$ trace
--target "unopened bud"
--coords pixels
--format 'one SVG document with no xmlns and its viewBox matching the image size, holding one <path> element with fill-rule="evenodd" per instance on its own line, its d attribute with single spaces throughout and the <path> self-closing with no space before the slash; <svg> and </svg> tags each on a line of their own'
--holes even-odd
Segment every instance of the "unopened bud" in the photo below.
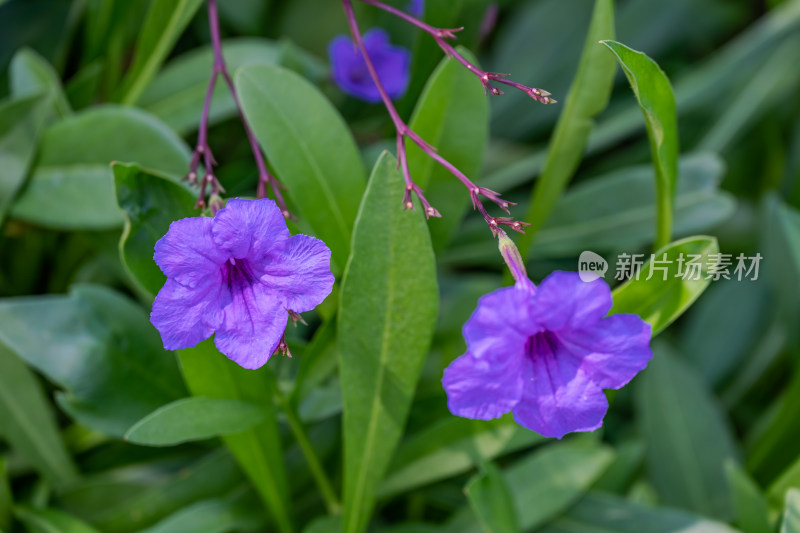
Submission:
<svg viewBox="0 0 800 533">
<path fill-rule="evenodd" d="M 225 207 L 225 201 L 217 194 L 212 194 L 209 199 L 209 207 L 211 211 L 212 215 L 216 215 L 218 211 Z"/>
<path fill-rule="evenodd" d="M 511 273 L 515 280 L 517 287 L 529 290 L 533 290 L 533 283 L 528 279 L 524 263 L 520 253 L 513 241 L 505 234 L 505 233 L 501 233 L 498 238 L 498 244 L 499 250 Z"/>
</svg>

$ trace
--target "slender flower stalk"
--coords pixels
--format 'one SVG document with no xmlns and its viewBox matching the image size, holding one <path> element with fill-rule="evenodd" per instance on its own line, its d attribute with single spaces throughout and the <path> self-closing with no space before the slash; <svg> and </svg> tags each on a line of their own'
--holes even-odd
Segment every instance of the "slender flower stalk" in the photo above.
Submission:
<svg viewBox="0 0 800 533">
<path fill-rule="evenodd" d="M 406 209 L 413 209 L 412 193 L 417 196 L 425 211 L 426 218 L 442 216 L 426 199 L 423 191 L 412 179 L 408 165 L 405 139 L 409 139 L 421 148 L 426 154 L 456 177 L 468 190 L 474 209 L 478 210 L 489 226 L 494 235 L 498 235 L 501 225 L 522 233 L 527 223 L 515 220 L 511 217 L 492 217 L 486 210 L 479 197 L 484 197 L 497 205 L 507 213 L 511 214 L 508 208 L 515 203 L 500 198 L 500 194 L 484 187 L 480 187 L 470 180 L 465 174 L 436 152 L 435 148 L 425 141 L 402 120 L 384 87 L 364 44 L 353 9 L 351 0 L 342 0 L 349 26 L 356 46 L 363 56 L 366 67 L 377 88 L 396 130 L 396 138 L 398 165 L 404 177 L 405 189 L 403 204 Z M 386 10 L 424 29 L 428 28 L 434 32 L 452 32 L 456 30 L 438 30 L 396 9 L 374 1 L 368 0 L 367 3 Z M 450 46 L 455 55 L 451 56 L 468 65 L 471 71 L 487 74 L 473 66 Z"/>
<path fill-rule="evenodd" d="M 332 484 L 315 452 L 305 429 L 289 399 L 275 386 L 275 395 L 278 403 L 285 413 L 290 428 L 305 458 L 322 497 L 329 515 L 335 516 L 341 513 L 341 505 Z"/>
<path fill-rule="evenodd" d="M 292 218 L 281 192 L 281 184 L 268 170 L 257 141 L 247 121 L 223 56 L 217 6 L 216 0 L 208 0 L 208 10 L 209 24 L 214 60 L 212 72 L 205 98 L 198 134 L 198 141 L 191 160 L 189 172 L 186 178 L 192 184 L 198 184 L 197 168 L 202 161 L 206 176 L 199 182 L 200 190 L 196 208 L 206 208 L 206 189 L 210 188 L 209 205 L 215 214 L 222 206 L 219 192 L 225 192 L 213 171 L 213 167 L 217 164 L 208 142 L 208 125 L 211 102 L 218 77 L 221 75 L 231 93 L 247 136 L 259 173 L 257 195 L 258 199 L 267 197 L 267 186 L 269 186 L 284 217 Z"/>
<path fill-rule="evenodd" d="M 482 70 L 470 62 L 453 47 L 446 39 L 455 39 L 457 32 L 461 31 L 464 27 L 447 29 L 434 27 L 400 10 L 376 0 L 360 0 L 363 2 L 392 14 L 406 21 L 431 35 L 442 50 L 447 56 L 455 59 L 479 78 L 486 92 L 495 95 L 500 95 L 504 92 L 493 85 L 492 82 L 501 83 L 519 90 L 527 94 L 532 98 L 544 104 L 556 103 L 549 92 L 542 89 L 530 87 L 508 79 L 508 74 L 495 73 Z"/>
</svg>

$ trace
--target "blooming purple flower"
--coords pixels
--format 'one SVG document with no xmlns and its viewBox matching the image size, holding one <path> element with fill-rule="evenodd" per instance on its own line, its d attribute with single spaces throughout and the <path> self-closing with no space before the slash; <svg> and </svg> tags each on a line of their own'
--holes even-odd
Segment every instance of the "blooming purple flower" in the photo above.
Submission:
<svg viewBox="0 0 800 533">
<path fill-rule="evenodd" d="M 608 405 L 603 389 L 620 389 L 646 366 L 652 355 L 649 346 L 652 328 L 637 315 L 621 314 L 605 317 L 612 305 L 610 290 L 604 280 L 580 281 L 578 273 L 555 271 L 536 288 L 517 268 L 517 284 L 513 287 L 502 288 L 482 297 L 463 329 L 468 351 L 452 362 L 446 370 L 442 381 L 448 397 L 448 407 L 454 415 L 476 419 L 493 419 L 511 411 L 519 424 L 544 436 L 560 438 L 568 432 L 591 431 L 600 427 Z"/>
<path fill-rule="evenodd" d="M 369 102 L 380 102 L 381 98 L 377 87 L 371 78 L 362 54 L 355 46 L 352 40 L 342 34 L 333 39 L 328 47 L 334 81 L 345 93 Z M 406 91 L 410 77 L 410 53 L 405 48 L 391 45 L 388 34 L 381 28 L 373 28 L 364 34 L 363 41 L 368 54 L 388 95 L 393 99 L 401 97 Z"/>
<path fill-rule="evenodd" d="M 409 4 L 407 5 L 406 10 L 408 12 L 412 15 L 416 17 L 420 17 L 424 14 L 424 10 L 425 4 L 424 0 L 410 0 Z"/>
<path fill-rule="evenodd" d="M 215 334 L 215 344 L 220 351 L 244 368 L 255 369 L 266 363 L 281 341 L 290 311 L 296 313 L 308 311 L 320 304 L 331 291 L 334 279 L 330 269 L 330 251 L 322 241 L 303 235 L 290 236 L 282 212 L 270 199 L 252 200 L 231 199 L 213 218 L 201 217 L 185 218 L 172 223 L 166 235 L 156 243 L 154 259 L 168 279 L 156 297 L 151 314 L 151 321 L 161 334 L 165 349 L 172 350 L 191 347 Z"/>
</svg>

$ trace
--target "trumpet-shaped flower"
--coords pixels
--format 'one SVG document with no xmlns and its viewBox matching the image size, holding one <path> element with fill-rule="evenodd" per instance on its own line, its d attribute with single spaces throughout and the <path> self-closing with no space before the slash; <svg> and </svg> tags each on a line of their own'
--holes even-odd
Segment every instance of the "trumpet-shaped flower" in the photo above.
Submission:
<svg viewBox="0 0 800 533">
<path fill-rule="evenodd" d="M 500 289 L 482 297 L 463 329 L 468 351 L 451 363 L 444 373 L 443 384 L 448 396 L 448 407 L 454 415 L 476 419 L 493 419 L 511 411 L 519 424 L 544 436 L 560 438 L 568 432 L 591 431 L 600 427 L 608 405 L 603 389 L 620 389 L 646 366 L 652 355 L 649 346 L 652 328 L 637 315 L 619 314 L 606 317 L 612 305 L 610 289 L 602 279 L 584 283 L 577 273 L 557 271 L 549 275 L 537 288 L 526 278 L 521 262 L 509 264 L 517 280 L 516 286 Z"/>
<path fill-rule="evenodd" d="M 329 46 L 329 54 L 334 81 L 347 94 L 369 102 L 380 102 L 381 98 L 378 88 L 372 79 L 363 56 L 350 38 L 340 35 L 333 39 Z M 388 34 L 381 28 L 373 28 L 364 34 L 363 39 L 364 45 L 384 88 L 391 99 L 400 98 L 406 91 L 410 77 L 410 53 L 403 47 L 390 45 Z"/>
<path fill-rule="evenodd" d="M 154 259 L 168 279 L 156 297 L 151 314 L 151 321 L 161 334 L 164 347 L 170 350 L 191 347 L 215 334 L 215 345 L 221 352 L 244 368 L 257 368 L 265 364 L 281 342 L 289 314 L 309 311 L 322 302 L 331 291 L 334 279 L 330 269 L 330 251 L 322 241 L 303 235 L 290 236 L 282 212 L 271 199 L 251 200 L 231 199 L 213 218 L 197 217 L 182 219 L 171 223 L 168 233 L 156 243 Z"/>
</svg>

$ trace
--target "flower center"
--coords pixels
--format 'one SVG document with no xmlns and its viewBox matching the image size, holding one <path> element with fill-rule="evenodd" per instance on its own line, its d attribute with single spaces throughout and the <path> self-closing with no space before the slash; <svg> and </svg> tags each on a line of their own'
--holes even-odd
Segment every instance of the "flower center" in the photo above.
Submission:
<svg viewBox="0 0 800 533">
<path fill-rule="evenodd" d="M 556 354 L 559 341 L 555 333 L 546 330 L 529 337 L 526 343 L 525 350 L 527 356 L 531 358 Z"/>
<path fill-rule="evenodd" d="M 352 69 L 348 74 L 350 81 L 357 84 L 363 84 L 371 79 L 369 72 L 366 67 L 366 65 L 360 65 L 357 67 Z"/>
<path fill-rule="evenodd" d="M 247 260 L 231 258 L 223 265 L 223 276 L 230 290 L 242 289 L 242 287 L 252 285 L 256 278 Z"/>
</svg>

